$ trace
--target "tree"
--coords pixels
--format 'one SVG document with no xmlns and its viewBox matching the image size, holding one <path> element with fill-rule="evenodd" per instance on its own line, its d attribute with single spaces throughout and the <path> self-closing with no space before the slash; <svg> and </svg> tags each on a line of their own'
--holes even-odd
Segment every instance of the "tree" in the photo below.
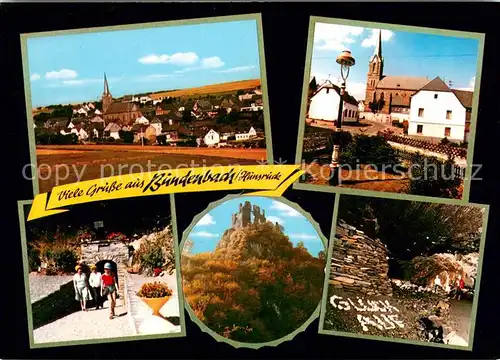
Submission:
<svg viewBox="0 0 500 360">
<path fill-rule="evenodd" d="M 466 248 L 468 252 L 478 250 L 480 241 L 480 234 L 482 230 L 483 212 L 479 207 L 453 205 L 401 200 L 378 199 L 355 196 L 340 198 L 338 218 L 343 220 L 365 232 L 366 235 L 372 238 L 378 238 L 387 245 L 391 256 L 401 260 L 410 260 L 417 256 L 429 256 L 435 253 L 459 251 Z"/>
<path fill-rule="evenodd" d="M 270 222 L 236 232 L 224 235 L 215 251 L 210 253 L 201 253 L 182 258 L 182 263 L 185 298 L 198 318 L 212 330 L 224 337 L 237 341 L 252 342 L 265 342 L 278 339 L 294 331 L 311 316 L 321 298 L 325 262 L 310 255 L 302 245 L 294 247 L 289 238 Z"/>
<path fill-rule="evenodd" d="M 191 113 L 191 110 L 187 109 L 185 109 L 182 113 L 182 121 L 188 123 L 193 121 L 194 119 L 194 118 Z"/>
<path fill-rule="evenodd" d="M 182 253 L 184 255 L 190 255 L 192 254 L 192 250 L 194 246 L 194 244 L 192 240 L 191 239 L 187 239 L 183 246 Z"/>
<path fill-rule="evenodd" d="M 400 162 L 394 150 L 386 140 L 381 136 L 372 136 L 360 134 L 361 135 L 356 135 L 352 141 L 348 142 L 346 138 L 347 145 L 343 147 L 341 154 L 341 163 L 344 164 L 354 165 L 361 164 L 369 164 L 375 166 L 379 171 L 383 170 L 390 171 Z"/>
<path fill-rule="evenodd" d="M 409 173 L 410 177 L 408 192 L 411 194 L 445 198 L 458 198 L 459 194 L 459 188 L 462 182 L 455 174 L 455 165 L 453 159 L 448 159 L 443 161 L 435 157 L 429 157 L 418 154 L 413 155 L 410 161 L 411 165 Z"/>
</svg>

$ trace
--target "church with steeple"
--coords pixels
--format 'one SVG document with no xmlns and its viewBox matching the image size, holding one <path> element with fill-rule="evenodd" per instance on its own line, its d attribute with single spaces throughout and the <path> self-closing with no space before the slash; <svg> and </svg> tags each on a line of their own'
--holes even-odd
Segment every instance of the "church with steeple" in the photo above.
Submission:
<svg viewBox="0 0 500 360">
<path fill-rule="evenodd" d="M 107 124 L 111 123 L 115 123 L 122 126 L 132 125 L 136 119 L 142 116 L 140 110 L 136 104 L 125 102 L 115 102 L 110 91 L 108 81 L 105 73 L 104 75 L 104 89 L 101 100 L 102 102 L 103 117 L 106 123 Z"/>
<path fill-rule="evenodd" d="M 409 113 L 410 103 L 410 98 L 432 80 L 427 77 L 397 76 L 384 75 L 384 64 L 385 60 L 382 54 L 382 37 L 381 30 L 379 30 L 377 42 L 374 53 L 370 59 L 368 66 L 368 71 L 366 80 L 365 107 L 365 111 L 384 114 L 398 113 L 406 115 Z"/>
</svg>

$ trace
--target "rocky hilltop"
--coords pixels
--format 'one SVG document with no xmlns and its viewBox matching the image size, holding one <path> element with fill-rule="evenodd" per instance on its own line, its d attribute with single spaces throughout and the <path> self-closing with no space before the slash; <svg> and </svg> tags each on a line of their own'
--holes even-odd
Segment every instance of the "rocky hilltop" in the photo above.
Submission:
<svg viewBox="0 0 500 360">
<path fill-rule="evenodd" d="M 227 257 L 254 258 L 266 259 L 270 260 L 274 258 L 286 258 L 292 255 L 293 249 L 293 245 L 289 239 L 283 232 L 281 227 L 270 222 L 264 222 L 266 223 L 250 224 L 244 227 L 236 228 L 231 228 L 225 231 L 220 240 L 216 248 L 215 252 L 220 255 Z"/>
</svg>

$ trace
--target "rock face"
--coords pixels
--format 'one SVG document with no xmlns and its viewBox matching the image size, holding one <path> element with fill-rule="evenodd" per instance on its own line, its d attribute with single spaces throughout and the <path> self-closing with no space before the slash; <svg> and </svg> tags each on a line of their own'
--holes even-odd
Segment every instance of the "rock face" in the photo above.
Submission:
<svg viewBox="0 0 500 360">
<path fill-rule="evenodd" d="M 472 253 L 465 255 L 458 255 L 441 253 L 426 257 L 417 257 L 412 260 L 412 275 L 411 282 L 422 286 L 433 287 L 435 278 L 439 276 L 441 287 L 446 291 L 450 291 L 459 275 L 464 281 L 466 286 L 473 287 L 475 283 L 475 279 L 477 275 L 477 270 L 479 255 L 478 253 Z"/>
<path fill-rule="evenodd" d="M 261 211 L 260 207 L 256 205 L 252 205 L 249 201 L 245 201 L 244 205 L 240 203 L 238 212 L 233 214 L 232 215 L 232 228 L 237 229 L 245 227 L 252 224 L 252 215 L 253 217 L 253 224 L 266 223 L 265 210 Z"/>
<path fill-rule="evenodd" d="M 243 258 L 253 257 L 270 259 L 275 256 L 280 257 L 286 257 L 286 252 L 291 250 L 293 246 L 284 233 L 279 225 L 268 222 L 265 223 L 251 224 L 243 228 L 230 228 L 224 232 L 215 250 L 220 254 L 223 252 L 229 256 L 239 255 Z"/>
<path fill-rule="evenodd" d="M 378 239 L 371 239 L 362 232 L 340 220 L 337 225 L 333 248 L 331 263 L 330 284 L 348 293 L 363 294 L 371 296 L 381 295 L 386 296 L 392 296 L 392 289 L 390 280 L 388 276 L 389 265 L 387 259 L 387 250 L 384 244 Z"/>
</svg>

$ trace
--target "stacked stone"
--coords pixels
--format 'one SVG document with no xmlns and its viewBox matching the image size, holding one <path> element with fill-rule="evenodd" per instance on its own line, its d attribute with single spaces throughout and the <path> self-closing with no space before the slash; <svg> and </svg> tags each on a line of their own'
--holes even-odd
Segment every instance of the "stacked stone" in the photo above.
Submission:
<svg viewBox="0 0 500 360">
<path fill-rule="evenodd" d="M 389 265 L 387 259 L 388 252 L 386 246 L 378 239 L 372 239 L 356 228 L 347 224 L 340 219 L 337 225 L 331 261 L 330 276 L 330 283 L 335 288 L 358 295 L 375 296 L 381 295 L 386 296 L 392 296 L 392 289 L 390 280 L 388 276 Z"/>
<path fill-rule="evenodd" d="M 119 297 L 125 302 L 126 302 L 124 289 L 125 285 L 126 267 L 128 266 L 129 256 L 128 244 L 122 241 L 96 241 L 89 243 L 81 244 L 81 261 L 87 264 L 95 264 L 100 261 L 111 261 L 115 262 L 117 266 L 117 270 L 119 290 Z"/>
</svg>

